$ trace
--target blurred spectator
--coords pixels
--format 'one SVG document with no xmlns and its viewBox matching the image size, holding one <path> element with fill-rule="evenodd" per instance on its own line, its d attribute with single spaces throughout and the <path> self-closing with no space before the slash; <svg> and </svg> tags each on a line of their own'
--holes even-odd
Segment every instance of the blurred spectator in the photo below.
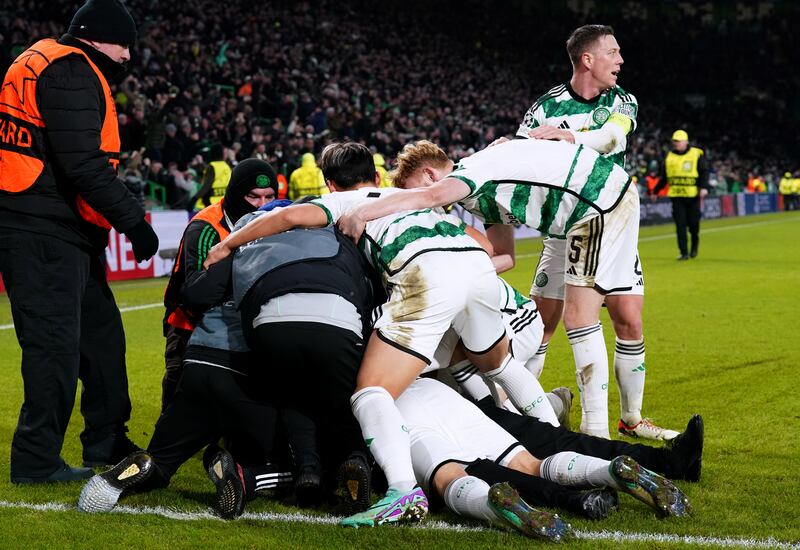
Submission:
<svg viewBox="0 0 800 550">
<path fill-rule="evenodd" d="M 512 134 L 518 123 L 518 106 L 530 104 L 542 83 L 566 78 L 564 42 L 567 32 L 583 23 L 600 21 L 615 26 L 626 61 L 619 83 L 637 96 L 642 107 L 636 132 L 631 136 L 626 166 L 641 182 L 669 149 L 668 128 L 685 127 L 706 151 L 711 180 L 717 193 L 746 188 L 748 173 L 757 171 L 766 187 L 776 187 L 786 165 L 796 165 L 800 152 L 800 140 L 792 139 L 800 122 L 800 110 L 784 91 L 800 88 L 800 73 L 786 70 L 800 47 L 800 36 L 790 25 L 800 17 L 800 3 L 776 0 L 759 3 L 758 9 L 746 9 L 743 3 L 610 0 L 603 2 L 508 2 L 389 0 L 381 3 L 381 17 L 374 17 L 374 6 L 366 0 L 275 0 L 255 10 L 245 1 L 177 3 L 158 0 L 126 0 L 140 23 L 140 46 L 129 76 L 115 87 L 124 151 L 146 149 L 143 158 L 204 173 L 196 155 L 216 141 L 225 147 L 230 166 L 251 156 L 268 160 L 284 177 L 300 166 L 303 153 L 318 153 L 330 141 L 346 139 L 362 142 L 384 157 L 388 165 L 406 142 L 424 138 L 440 143 L 454 161 L 483 147 L 497 137 Z M 75 5 L 71 0 L 28 0 L 0 12 L 0 61 L 3 71 L 33 38 L 58 33 Z M 530 22 L 545 13 L 549 23 L 530 33 Z"/>
<path fill-rule="evenodd" d="M 373 153 L 373 159 L 376 170 L 380 175 L 380 187 L 392 187 L 393 185 L 386 168 L 386 163 L 384 157 L 379 153 Z"/>
<path fill-rule="evenodd" d="M 329 192 L 324 180 L 321 169 L 317 166 L 313 153 L 305 153 L 302 157 L 302 166 L 292 172 L 289 180 L 288 195 L 289 200 L 295 200 L 307 195 L 323 195 Z"/>
</svg>

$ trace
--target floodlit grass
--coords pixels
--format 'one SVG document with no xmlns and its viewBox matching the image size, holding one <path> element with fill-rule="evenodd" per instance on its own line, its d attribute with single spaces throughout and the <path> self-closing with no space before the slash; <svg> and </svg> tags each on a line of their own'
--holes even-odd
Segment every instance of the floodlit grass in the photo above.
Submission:
<svg viewBox="0 0 800 550">
<path fill-rule="evenodd" d="M 787 213 L 705 222 L 699 259 L 676 263 L 677 250 L 671 225 L 642 229 L 640 248 L 646 279 L 645 329 L 648 377 L 643 411 L 660 425 L 681 429 L 692 413 L 703 413 L 706 425 L 706 444 L 702 482 L 695 484 L 679 482 L 695 506 L 696 516 L 691 519 L 658 520 L 647 507 L 623 494 L 620 511 L 601 523 L 569 518 L 577 529 L 763 539 L 769 537 L 788 542 L 800 540 L 800 415 L 795 391 L 799 358 L 800 215 Z M 332 526 L 247 519 L 229 523 L 213 520 L 180 521 L 153 515 L 83 515 L 73 511 L 40 511 L 0 506 L 0 547 L 216 547 L 315 548 L 412 546 L 521 548 L 532 543 L 516 535 L 497 532 L 459 533 L 398 528 L 351 531 Z M 162 309 L 154 308 L 123 313 L 128 342 L 128 367 L 133 410 L 129 436 L 140 445 L 147 444 L 159 411 L 163 366 Z M 8 450 L 22 399 L 22 385 L 19 373 L 20 353 L 13 330 L 2 329 L 0 341 L 0 502 L 75 504 L 80 484 L 26 487 L 9 484 Z M 162 506 L 189 512 L 207 511 L 213 490 L 196 458 L 180 470 L 169 489 L 124 499 L 126 506 Z M 551 343 L 542 380 L 544 386 L 575 385 L 572 357 L 563 329 L 559 329 Z M 161 301 L 165 279 L 115 284 L 114 293 L 121 308 Z M 527 293 L 541 246 L 536 239 L 519 243 L 517 268 L 508 275 L 508 281 Z M 63 456 L 71 464 L 80 463 L 79 431 L 83 425 L 77 411 L 66 437 Z M 577 541 L 569 545 L 582 548 L 614 547 L 665 548 L 669 544 Z M 259 498 L 248 505 L 248 512 L 298 512 L 295 507 Z M 8 302 L 0 296 L 0 326 L 12 323 Z M 604 312 L 604 328 L 610 356 L 614 352 L 612 327 Z M 612 422 L 619 407 L 615 388 L 610 389 Z M 466 523 L 451 515 L 435 515 L 435 519 Z M 578 406 L 573 411 L 573 426 L 579 422 Z"/>
</svg>

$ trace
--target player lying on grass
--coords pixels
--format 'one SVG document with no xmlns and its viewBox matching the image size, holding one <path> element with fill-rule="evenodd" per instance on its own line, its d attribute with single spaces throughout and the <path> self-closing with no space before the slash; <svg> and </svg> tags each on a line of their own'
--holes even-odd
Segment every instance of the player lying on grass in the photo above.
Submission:
<svg viewBox="0 0 800 550">
<path fill-rule="evenodd" d="M 571 247 L 565 266 L 566 288 L 564 322 L 573 352 L 582 407 L 581 431 L 608 438 L 608 364 L 598 313 L 608 291 L 629 288 L 636 284 L 631 267 L 635 263 L 639 221 L 639 198 L 624 170 L 594 151 L 567 143 L 535 140 L 516 140 L 493 146 L 464 159 L 455 167 L 443 151 L 430 142 L 407 145 L 398 159 L 398 184 L 411 188 L 362 205 L 341 217 L 338 224 L 346 234 L 359 239 L 368 221 L 400 211 L 440 207 L 457 202 L 486 224 L 525 224 L 547 235 L 567 239 Z"/>
<path fill-rule="evenodd" d="M 463 223 L 439 210 L 411 210 L 376 220 L 368 225 L 362 251 L 380 275 L 390 295 L 370 339 L 359 371 L 356 391 L 351 400 L 352 408 L 376 462 L 381 466 L 389 486 L 386 496 L 367 512 L 346 518 L 342 525 L 355 526 L 420 520 L 427 511 L 428 502 L 422 490 L 417 487 L 411 462 L 408 437 L 394 400 L 429 364 L 444 333 L 452 326 L 456 329 L 473 363 L 502 386 L 517 408 L 541 415 L 555 424 L 555 415 L 547 403 L 532 409 L 544 393 L 537 381 L 508 351 L 508 343 L 500 314 L 494 265 L 478 242 L 468 235 Z M 361 144 L 348 143 L 328 145 L 321 158 L 321 166 L 328 185 L 334 192 L 308 204 L 289 207 L 258 218 L 211 249 L 207 264 L 222 260 L 236 248 L 255 239 L 300 227 L 322 227 L 332 224 L 344 214 L 357 206 L 401 191 L 391 188 L 378 189 L 375 169 L 369 150 Z"/>
<path fill-rule="evenodd" d="M 448 332 L 435 352 L 435 361 L 442 365 L 450 364 L 450 371 L 466 395 L 475 400 L 484 413 L 519 440 L 533 455 L 541 457 L 550 456 L 562 451 L 572 451 L 610 460 L 621 455 L 630 456 L 642 465 L 671 479 L 681 479 L 698 482 L 701 474 L 704 429 L 702 419 L 698 414 L 691 418 L 684 432 L 663 447 L 653 447 L 645 445 L 633 445 L 620 441 L 613 441 L 572 432 L 568 429 L 554 428 L 551 424 L 519 415 L 515 409 L 494 394 L 493 384 L 487 384 L 474 367 L 465 360 L 455 345 L 458 336 Z M 530 357 L 539 344 L 542 333 L 542 322 L 537 317 L 526 327 L 513 333 L 513 326 L 520 326 L 518 320 L 528 312 L 524 299 L 509 285 L 499 278 L 504 299 L 504 315 L 513 335 L 511 344 L 517 357 L 523 361 Z M 566 388 L 558 388 L 547 395 L 558 414 L 562 426 L 566 427 L 571 403 L 571 396 Z M 522 307 L 514 313 L 513 308 L 518 303 L 522 303 Z"/>
<path fill-rule="evenodd" d="M 493 483 L 508 482 L 532 502 L 548 506 L 567 505 L 571 511 L 595 518 L 605 517 L 616 505 L 616 499 L 608 493 L 574 494 L 532 477 L 536 476 L 565 486 L 580 487 L 609 488 L 626 492 L 654 508 L 660 516 L 686 516 L 692 511 L 683 492 L 668 480 L 642 467 L 629 456 L 618 456 L 607 460 L 570 451 L 561 451 L 540 460 L 523 447 L 515 438 L 492 421 L 477 407 L 440 382 L 421 377 L 410 385 L 396 401 L 404 418 L 411 437 L 411 455 L 418 482 L 432 495 L 439 495 L 449 508 L 459 514 L 495 522 L 499 519 L 529 534 L 551 538 L 563 537 L 570 528 L 553 515 L 532 510 L 516 495 L 507 489 L 495 488 L 492 494 L 487 478 Z M 602 439 L 583 435 L 584 439 L 606 443 Z"/>
</svg>

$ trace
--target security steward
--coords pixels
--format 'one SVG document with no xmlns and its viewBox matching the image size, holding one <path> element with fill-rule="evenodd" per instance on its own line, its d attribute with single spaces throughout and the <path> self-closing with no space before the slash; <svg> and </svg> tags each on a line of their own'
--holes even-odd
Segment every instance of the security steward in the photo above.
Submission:
<svg viewBox="0 0 800 550">
<path fill-rule="evenodd" d="M 203 178 L 201 185 L 193 199 L 188 202 L 196 212 L 206 207 L 220 202 L 224 196 L 232 174 L 232 170 L 224 159 L 224 149 L 221 144 L 216 143 L 211 146 L 209 155 L 210 161 L 203 174 Z"/>
<path fill-rule="evenodd" d="M 76 13 L 66 34 L 59 39 L 41 39 L 21 54 L 9 68 L 0 91 L 0 269 L 9 296 L 16 334 L 22 350 L 23 402 L 11 447 L 10 474 L 12 483 L 36 483 L 82 479 L 92 475 L 92 469 L 71 467 L 59 456 L 73 406 L 79 377 L 83 384 L 81 411 L 86 425 L 81 435 L 84 465 L 113 464 L 137 447 L 125 436 L 131 411 L 125 360 L 125 338 L 120 313 L 106 279 L 104 255 L 111 227 L 128 236 L 137 262 L 149 260 L 158 249 L 158 238 L 145 218 L 145 212 L 116 174 L 121 153 L 116 111 L 109 84 L 122 77 L 137 35 L 135 22 L 119 0 L 88 0 Z"/>
<path fill-rule="evenodd" d="M 788 211 L 796 209 L 795 201 L 796 193 L 795 186 L 796 188 L 796 179 L 793 178 L 791 172 L 785 172 L 779 183 L 779 193 L 783 198 L 784 210 Z"/>
<path fill-rule="evenodd" d="M 203 295 L 208 276 L 202 266 L 210 248 L 228 235 L 234 224 L 244 215 L 274 200 L 278 190 L 278 181 L 274 170 L 267 162 L 256 159 L 247 159 L 237 165 L 231 174 L 223 199 L 205 208 L 194 216 L 185 231 L 179 246 L 178 254 L 165 293 L 164 302 L 166 309 L 163 325 L 164 335 L 166 339 L 165 358 L 166 369 L 162 383 L 162 413 L 174 395 L 180 378 L 186 346 L 192 331 L 205 311 L 213 302 L 209 301 L 192 307 L 186 305 L 182 297 L 185 292 Z"/>
<path fill-rule="evenodd" d="M 668 195 L 672 203 L 673 218 L 676 225 L 678 245 L 680 252 L 679 261 L 697 257 L 698 251 L 702 200 L 708 193 L 708 172 L 703 149 L 689 146 L 688 133 L 680 128 L 672 136 L 673 150 L 668 153 L 661 168 L 660 181 L 649 194 L 653 200 L 664 186 L 669 185 Z M 691 251 L 687 246 L 686 228 L 691 236 Z"/>
</svg>

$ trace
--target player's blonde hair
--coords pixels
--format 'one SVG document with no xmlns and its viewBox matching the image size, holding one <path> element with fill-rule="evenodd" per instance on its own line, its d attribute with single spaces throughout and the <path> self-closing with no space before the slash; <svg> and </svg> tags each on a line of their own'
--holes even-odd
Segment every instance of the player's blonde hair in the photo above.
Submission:
<svg viewBox="0 0 800 550">
<path fill-rule="evenodd" d="M 390 176 L 396 187 L 404 188 L 404 182 L 418 170 L 424 166 L 442 167 L 447 165 L 450 161 L 445 152 L 435 144 L 427 140 L 421 140 L 414 143 L 406 144 L 395 160 L 395 169 L 391 172 Z"/>
</svg>

